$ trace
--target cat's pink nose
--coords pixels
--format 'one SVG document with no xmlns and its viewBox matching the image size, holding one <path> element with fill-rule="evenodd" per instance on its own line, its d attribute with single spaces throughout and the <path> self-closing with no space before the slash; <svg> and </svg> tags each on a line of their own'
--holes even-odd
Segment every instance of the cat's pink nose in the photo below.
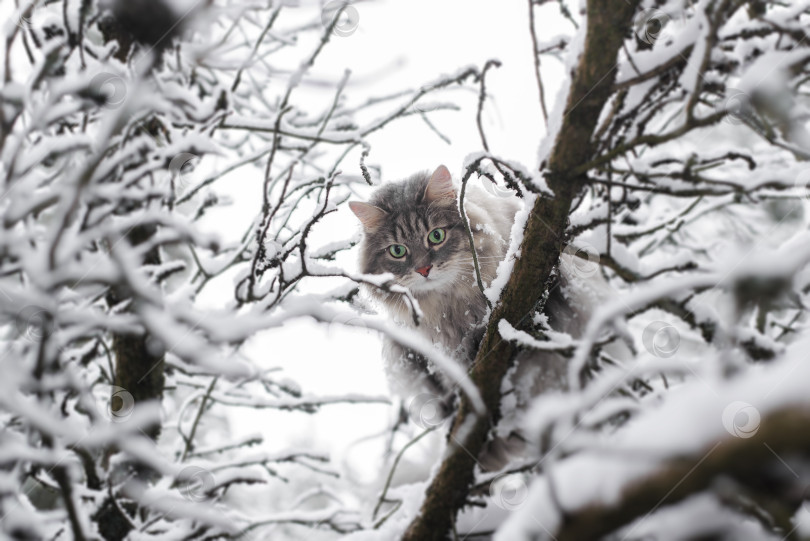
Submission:
<svg viewBox="0 0 810 541">
<path fill-rule="evenodd" d="M 420 274 L 425 277 L 428 277 L 429 272 L 432 267 L 432 265 L 427 265 L 427 266 L 416 269 L 416 271 Z"/>
</svg>

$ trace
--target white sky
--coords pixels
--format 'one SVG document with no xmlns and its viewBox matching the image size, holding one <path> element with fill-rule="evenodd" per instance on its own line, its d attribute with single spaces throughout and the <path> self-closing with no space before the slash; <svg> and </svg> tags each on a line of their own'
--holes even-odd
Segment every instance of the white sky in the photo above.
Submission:
<svg viewBox="0 0 810 541">
<path fill-rule="evenodd" d="M 504 65 L 489 72 L 486 86 L 493 99 L 488 100 L 485 111 L 486 134 L 492 153 L 535 167 L 537 147 L 544 130 L 535 79 L 528 22 L 528 7 L 525 1 L 422 0 L 409 2 L 385 1 L 355 4 L 359 17 L 358 29 L 348 37 L 335 37 L 315 64 L 314 75 L 330 74 L 335 80 L 347 68 L 353 72 L 347 95 L 359 99 L 405 89 L 415 89 L 468 65 L 483 66 L 487 59 L 496 58 Z M 381 338 L 373 333 L 301 321 L 264 334 L 244 349 L 253 359 L 267 358 L 268 366 L 279 366 L 307 392 L 331 394 L 358 392 L 376 395 L 388 393 L 380 356 Z M 375 477 L 384 438 L 347 448 L 351 442 L 384 429 L 392 412 L 387 406 L 330 406 L 314 416 L 266 411 L 235 416 L 232 427 L 238 433 L 264 433 L 268 449 L 280 450 L 290 445 L 310 445 L 332 454 L 338 464 L 345 458 L 363 478 Z M 466 155 L 482 150 L 475 122 L 477 86 L 473 92 L 455 90 L 438 97 L 434 101 L 453 101 L 465 106 L 461 112 L 441 111 L 430 114 L 433 122 L 453 143 L 447 145 L 417 117 L 393 123 L 369 139 L 372 149 L 368 163 L 381 165 L 383 182 L 400 179 L 418 171 L 446 164 L 457 178 Z M 357 221 L 345 207 L 313 231 L 313 238 L 328 242 L 334 234 L 348 238 L 357 228 Z M 228 213 L 242 223 L 236 229 L 241 232 L 256 213 L 256 193 L 240 200 Z M 546 6 L 537 22 L 541 38 L 569 31 L 569 27 L 554 28 L 552 21 L 560 22 L 556 6 Z M 552 58 L 543 64 L 547 84 L 560 78 L 562 65 Z M 345 173 L 358 175 L 356 160 L 348 159 L 344 168 Z M 557 89 L 546 88 L 547 105 L 550 109 Z M 303 0 L 301 10 L 316 10 Z M 357 255 L 350 253 L 348 265 Z"/>
</svg>

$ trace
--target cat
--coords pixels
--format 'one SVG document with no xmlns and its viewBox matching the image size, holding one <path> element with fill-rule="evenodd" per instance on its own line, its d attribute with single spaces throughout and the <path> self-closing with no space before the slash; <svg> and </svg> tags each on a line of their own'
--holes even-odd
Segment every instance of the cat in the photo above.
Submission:
<svg viewBox="0 0 810 541">
<path fill-rule="evenodd" d="M 360 253 L 360 270 L 367 274 L 392 273 L 397 283 L 408 288 L 419 303 L 423 316 L 417 329 L 431 342 L 439 345 L 452 357 L 467 363 L 474 354 L 481 331 L 476 332 L 486 314 L 487 306 L 475 278 L 468 235 L 458 210 L 456 193 L 449 170 L 440 165 L 430 176 L 427 172 L 418 173 L 403 181 L 382 185 L 367 203 L 352 201 L 348 205 L 362 223 L 364 235 Z M 464 204 L 475 242 L 482 281 L 487 284 L 494 278 L 498 264 L 504 257 L 509 244 L 509 234 L 518 206 L 517 201 L 502 201 L 488 196 L 471 185 L 467 191 Z M 441 375 L 425 368 L 424 360 L 394 343 L 386 340 L 384 357 L 392 387 L 397 394 L 406 396 L 422 391 L 440 394 L 446 392 L 449 384 Z M 384 305 L 395 320 L 403 324 L 411 321 L 410 308 L 401 295 L 384 293 L 373 289 L 368 292 Z"/>
<path fill-rule="evenodd" d="M 422 318 L 417 328 L 422 335 L 467 367 L 474 360 L 484 329 L 484 320 L 488 310 L 487 302 L 476 281 L 468 234 L 458 209 L 457 192 L 448 169 L 442 165 L 431 174 L 420 172 L 403 181 L 387 183 L 377 189 L 368 202 L 351 201 L 348 206 L 361 222 L 364 234 L 360 249 L 360 270 L 366 274 L 392 273 L 397 284 L 409 289 L 421 308 Z M 465 192 L 464 207 L 474 240 L 482 281 L 487 285 L 495 278 L 498 265 L 505 257 L 509 246 L 511 229 L 520 205 L 518 197 L 495 197 L 469 184 Z M 510 395 L 510 411 L 505 414 L 509 427 L 517 424 L 516 412 L 525 411 L 534 397 L 548 389 L 566 389 L 566 358 L 556 353 L 522 351 L 505 381 L 505 394 Z M 386 338 L 383 353 L 390 388 L 405 399 L 424 392 L 444 399 L 444 414 L 449 414 L 452 384 L 422 357 Z M 576 335 L 582 332 L 588 310 L 598 302 L 599 295 L 585 287 L 573 294 L 569 285 L 576 280 L 568 265 L 561 265 L 556 282 L 546 301 L 549 322 L 558 330 Z M 383 304 L 397 323 L 413 326 L 409 306 L 400 295 L 369 288 L 370 296 Z M 495 469 L 503 459 L 502 452 L 491 446 L 485 454 L 495 458 L 486 469 Z"/>
</svg>

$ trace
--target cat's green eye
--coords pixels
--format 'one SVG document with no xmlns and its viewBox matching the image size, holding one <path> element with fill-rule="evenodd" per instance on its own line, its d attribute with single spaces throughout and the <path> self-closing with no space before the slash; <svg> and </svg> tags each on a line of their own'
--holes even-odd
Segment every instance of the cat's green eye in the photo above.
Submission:
<svg viewBox="0 0 810 541">
<path fill-rule="evenodd" d="M 391 256 L 398 259 L 403 257 L 407 254 L 407 250 L 404 245 L 394 244 L 389 246 L 388 250 Z"/>
<path fill-rule="evenodd" d="M 440 244 L 445 240 L 446 234 L 445 230 L 441 228 L 437 228 L 429 232 L 428 239 L 431 244 Z"/>
</svg>

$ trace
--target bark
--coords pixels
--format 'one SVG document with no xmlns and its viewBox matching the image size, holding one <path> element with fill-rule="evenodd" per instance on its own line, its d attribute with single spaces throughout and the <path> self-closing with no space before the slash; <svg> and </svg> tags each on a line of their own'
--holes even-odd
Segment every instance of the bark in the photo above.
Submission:
<svg viewBox="0 0 810 541">
<path fill-rule="evenodd" d="M 112 350 L 115 361 L 114 385 L 121 388 L 131 395 L 135 407 L 149 401 L 162 400 L 165 383 L 164 366 L 164 352 L 156 350 L 155 346 L 150 347 L 150 338 L 148 334 L 136 335 L 127 335 L 118 333 L 112 336 Z M 133 502 L 123 500 L 113 501 L 114 494 L 110 491 L 110 497 L 106 498 L 93 517 L 102 538 L 106 541 L 124 539 L 133 528 L 133 521 L 124 514 L 136 515 L 137 507 Z M 134 228 L 127 236 L 129 242 L 136 245 L 146 242 L 156 231 L 156 227 L 142 225 Z M 127 466 L 131 468 L 130 474 L 145 482 L 149 482 L 153 474 L 152 469 L 141 464 L 134 463 Z M 122 396 L 113 392 L 110 404 L 112 414 L 127 414 Z M 111 307 L 126 298 L 126 291 L 110 291 L 107 296 L 107 302 Z M 156 441 L 161 433 L 161 425 L 157 423 L 143 429 L 144 434 Z M 156 265 L 160 263 L 160 254 L 156 248 L 146 254 L 143 264 Z M 108 449 L 104 462 L 109 465 L 109 457 L 118 449 Z"/>
<path fill-rule="evenodd" d="M 782 461 L 782 457 L 810 457 L 810 433 L 806 429 L 810 422 L 810 411 L 798 407 L 774 412 L 763 418 L 756 435 L 750 438 L 729 437 L 713 444 L 692 455 L 670 460 L 650 474 L 627 485 L 613 504 L 604 503 L 574 510 L 567 510 L 564 522 L 553 535 L 558 541 L 598 539 L 652 512 L 661 506 L 676 503 L 690 496 L 704 491 L 724 478 L 733 480 L 736 486 L 746 488 L 745 497 L 756 501 L 774 515 L 781 515 L 790 530 L 789 520 L 802 500 L 805 480 L 801 479 Z M 777 504 L 782 508 L 775 513 Z"/>
<path fill-rule="evenodd" d="M 114 385 L 123 389 L 133 396 L 135 407 L 148 401 L 162 400 L 165 380 L 164 371 L 164 354 L 162 346 L 150 343 L 151 338 L 148 334 L 138 335 L 114 334 L 112 342 L 112 349 L 115 360 L 115 380 Z M 156 232 L 156 226 L 137 226 L 128 235 L 128 240 L 135 246 L 149 240 Z M 157 249 L 153 249 L 144 257 L 143 265 L 159 265 L 161 260 Z M 158 439 L 161 429 L 160 424 L 146 428 L 145 433 L 154 440 Z M 120 396 L 113 396 L 110 406 L 114 412 L 119 411 L 124 405 Z M 107 300 L 113 305 L 123 300 L 121 293 L 111 292 Z"/>
<path fill-rule="evenodd" d="M 515 346 L 501 339 L 497 330 L 498 320 L 505 319 L 518 329 L 543 295 L 545 286 L 562 250 L 569 209 L 575 196 L 587 182 L 586 174 L 572 172 L 592 157 L 594 150 L 591 141 L 600 113 L 612 92 L 618 51 L 630 28 L 637 1 L 613 0 L 589 0 L 587 8 L 587 30 L 585 47 L 572 81 L 563 121 L 547 165 L 549 186 L 555 191 L 555 198 L 538 198 L 528 219 L 521 248 L 521 257 L 515 263 L 512 274 L 493 313 L 470 375 L 480 391 L 489 413 L 487 417 L 477 416 L 468 401 L 463 397 L 449 438 L 450 444 L 443 463 L 427 490 L 421 512 L 410 525 L 402 539 L 409 541 L 442 540 L 449 538 L 458 510 L 464 505 L 474 478 L 475 461 L 486 441 L 490 430 L 499 420 L 500 389 L 502 380 L 516 353 Z"/>
<path fill-rule="evenodd" d="M 145 333 L 141 335 L 127 335 L 118 333 L 112 336 L 112 351 L 115 362 L 114 385 L 131 395 L 135 407 L 149 401 L 162 401 L 165 384 L 164 365 L 165 352 L 154 344 L 150 345 L 150 336 Z M 126 514 L 135 515 L 138 507 L 131 501 L 114 501 L 113 491 L 101 505 L 93 517 L 101 537 L 107 541 L 111 541 L 125 538 L 133 528 L 133 523 Z M 114 57 L 125 63 L 138 37 L 136 25 L 129 19 L 107 15 L 98 22 L 105 42 L 115 41 L 119 45 Z M 134 246 L 147 241 L 157 232 L 157 227 L 149 225 L 141 225 L 132 229 L 127 235 L 127 240 Z M 131 464 L 132 474 L 141 480 L 148 482 L 154 472 L 142 464 Z M 121 287 L 107 293 L 108 306 L 114 306 L 128 297 L 128 292 Z M 111 413 L 121 412 L 125 405 L 121 394 L 117 394 L 114 388 L 110 403 Z M 148 265 L 159 265 L 161 261 L 159 250 L 155 248 L 146 254 L 142 263 Z M 156 442 L 161 432 L 161 425 L 157 423 L 144 429 L 143 433 Z M 106 451 L 103 463 L 108 466 L 110 456 L 118 450 L 110 448 Z M 163 12 L 158 10 L 155 21 L 159 27 L 163 23 Z M 154 58 L 159 59 L 162 47 L 157 52 Z M 144 129 L 153 129 L 148 123 Z"/>
</svg>

